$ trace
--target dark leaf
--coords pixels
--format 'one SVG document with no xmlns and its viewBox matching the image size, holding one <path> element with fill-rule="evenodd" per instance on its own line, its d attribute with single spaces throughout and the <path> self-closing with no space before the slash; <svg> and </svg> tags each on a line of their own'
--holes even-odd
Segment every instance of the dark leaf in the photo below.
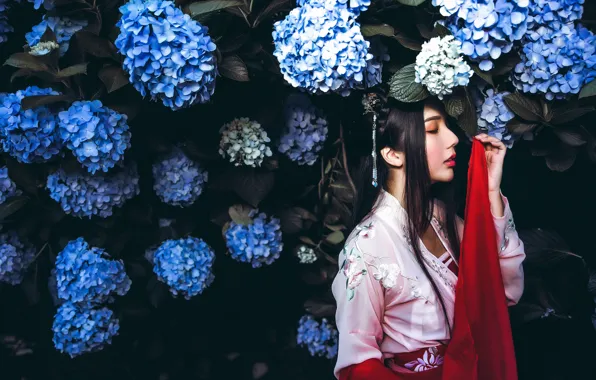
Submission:
<svg viewBox="0 0 596 380">
<path fill-rule="evenodd" d="M 566 146 L 562 146 L 555 151 L 546 156 L 546 163 L 549 168 L 554 171 L 561 172 L 568 170 L 572 166 L 575 161 L 577 154 L 576 149 Z"/>
<path fill-rule="evenodd" d="M 32 72 L 28 69 L 19 69 L 12 74 L 10 80 L 11 83 L 16 79 L 20 77 L 23 77 L 30 76 Z"/>
<path fill-rule="evenodd" d="M 497 76 L 505 74 L 509 74 L 514 67 L 519 63 L 521 59 L 517 53 L 513 54 L 509 54 L 503 59 L 499 59 L 495 68 L 490 72 L 492 76 Z"/>
<path fill-rule="evenodd" d="M 82 49 L 86 52 L 94 56 L 104 58 L 112 58 L 119 61 L 119 56 L 116 47 L 108 39 L 98 36 L 87 30 L 82 30 L 75 34 L 78 42 Z"/>
<path fill-rule="evenodd" d="M 28 276 L 24 279 L 20 285 L 30 306 L 38 304 L 40 300 L 40 293 L 33 278 Z"/>
<path fill-rule="evenodd" d="M 302 276 L 302 279 L 306 284 L 311 285 L 321 285 L 326 283 L 328 279 L 327 273 L 324 270 L 320 269 L 314 269 L 317 271 L 309 271 L 305 272 Z"/>
<path fill-rule="evenodd" d="M 45 105 L 72 100 L 72 97 L 68 95 L 38 95 L 34 96 L 24 97 L 21 102 L 21 109 L 25 110 Z"/>
<path fill-rule="evenodd" d="M 594 111 L 594 107 L 588 106 L 590 107 L 577 107 L 579 108 L 562 107 L 554 110 L 554 113 L 552 118 L 551 123 L 556 125 L 563 124 L 567 123 L 576 119 L 590 112 Z"/>
<path fill-rule="evenodd" d="M 433 31 L 433 35 L 436 36 L 444 37 L 452 34 L 446 27 L 438 23 L 437 23 Z"/>
<path fill-rule="evenodd" d="M 542 110 L 539 103 L 524 96 L 518 93 L 512 93 L 504 97 L 505 102 L 507 105 L 515 114 L 528 121 L 533 121 L 537 122 L 543 120 Z"/>
<path fill-rule="evenodd" d="M 39 57 L 31 55 L 27 53 L 19 52 L 12 55 L 5 61 L 4 65 L 6 65 L 24 69 L 29 69 L 35 71 L 50 71 L 50 68 L 44 63 L 43 63 Z"/>
<path fill-rule="evenodd" d="M 151 304 L 157 309 L 164 301 L 167 294 L 167 290 L 166 285 L 158 281 L 156 277 L 152 277 L 148 282 L 147 287 Z"/>
<path fill-rule="evenodd" d="M 281 228 L 284 233 L 293 234 L 300 232 L 304 227 L 305 221 L 316 221 L 316 216 L 309 211 L 303 208 L 299 207 L 293 207 L 282 211 L 279 215 L 280 220 Z"/>
<path fill-rule="evenodd" d="M 468 135 L 473 136 L 476 134 L 478 126 L 477 123 L 477 118 L 475 106 L 470 96 L 466 89 L 466 96 L 462 99 L 463 103 L 463 110 L 462 114 L 458 118 L 458 124 Z"/>
<path fill-rule="evenodd" d="M 255 207 L 267 196 L 273 187 L 275 182 L 275 176 L 273 172 L 268 172 L 258 171 L 248 168 L 242 171 L 236 180 L 237 185 L 233 188 L 237 194 L 247 202 Z"/>
<path fill-rule="evenodd" d="M 299 240 L 306 244 L 310 245 L 311 246 L 315 246 L 316 244 L 311 238 L 303 236 L 301 236 L 300 235 Z"/>
<path fill-rule="evenodd" d="M 200 1 L 192 3 L 188 6 L 188 10 L 190 14 L 193 18 L 197 16 L 205 14 L 230 7 L 241 6 L 244 4 L 242 1 L 236 0 L 209 0 L 205 1 Z"/>
<path fill-rule="evenodd" d="M 473 70 L 476 74 L 477 75 L 489 84 L 494 87 L 494 83 L 492 77 L 488 72 L 481 70 L 477 64 L 472 64 L 471 66 Z"/>
<path fill-rule="evenodd" d="M 325 237 L 325 241 L 331 244 L 336 245 L 341 243 L 344 239 L 344 235 L 342 231 L 335 231 Z"/>
<path fill-rule="evenodd" d="M 245 34 L 238 35 L 228 39 L 223 39 L 218 45 L 218 50 L 222 53 L 234 52 L 240 48 L 243 44 L 249 40 L 249 35 L 245 33 Z"/>
<path fill-rule="evenodd" d="M 15 196 L 6 200 L 4 203 L 0 204 L 0 220 L 4 220 L 7 216 L 11 215 L 16 212 L 20 209 L 28 202 L 29 198 L 25 196 Z"/>
<path fill-rule="evenodd" d="M 37 173 L 35 172 L 35 168 L 31 165 L 23 164 L 11 158 L 5 158 L 5 162 L 8 168 L 8 171 L 11 179 L 16 183 L 17 187 L 23 190 L 27 193 L 34 195 L 37 194 L 38 187 L 37 184 Z"/>
<path fill-rule="evenodd" d="M 246 65 L 241 58 L 236 55 L 231 55 L 224 57 L 222 63 L 218 67 L 219 71 L 221 75 L 236 81 L 244 82 L 249 80 L 248 70 Z"/>
<path fill-rule="evenodd" d="M 393 75 L 389 82 L 390 88 L 389 95 L 402 102 L 415 102 L 420 101 L 428 97 L 430 94 L 423 85 L 415 82 L 415 64 L 410 64 L 401 69 Z"/>
<path fill-rule="evenodd" d="M 110 108 L 115 111 L 119 113 L 127 115 L 128 119 L 128 121 L 130 121 L 135 118 L 139 111 L 140 111 L 140 107 L 141 107 L 139 103 L 133 103 L 129 104 L 121 104 L 109 105 Z"/>
<path fill-rule="evenodd" d="M 87 67 L 88 63 L 81 63 L 83 64 L 78 64 L 71 66 L 59 71 L 56 75 L 59 78 L 64 78 L 80 74 L 86 74 L 87 72 Z"/>
<path fill-rule="evenodd" d="M 530 132 L 534 130 L 538 125 L 539 124 L 529 124 L 521 121 L 517 119 L 512 119 L 512 120 L 508 122 L 507 126 L 510 132 L 514 134 L 521 135 L 527 132 Z"/>
<path fill-rule="evenodd" d="M 584 136 L 580 127 L 561 127 L 559 128 L 553 128 L 554 133 L 558 136 L 561 141 L 570 146 L 575 147 L 581 146 L 587 143 L 587 141 Z"/>
<path fill-rule="evenodd" d="M 408 37 L 402 33 L 398 33 L 394 35 L 394 38 L 404 47 L 414 51 L 421 51 L 422 47 L 422 44 L 418 41 L 414 39 Z"/>
<path fill-rule="evenodd" d="M 596 80 L 595 82 L 594 80 L 589 83 L 582 87 L 582 88 L 579 94 L 579 99 L 590 97 L 596 95 Z"/>
<path fill-rule="evenodd" d="M 269 5 L 262 10 L 258 15 L 253 23 L 253 27 L 257 27 L 262 20 L 274 14 L 291 9 L 293 5 L 293 1 L 289 0 L 274 0 L 269 3 Z"/>
<path fill-rule="evenodd" d="M 527 303 L 520 303 L 511 309 L 512 321 L 513 323 L 517 322 L 517 324 L 526 323 L 543 318 L 546 315 L 547 311 L 545 308 L 540 305 Z"/>
<path fill-rule="evenodd" d="M 328 301 L 315 299 L 311 299 L 306 301 L 304 305 L 305 310 L 309 313 L 318 318 L 331 317 L 335 316 L 336 307 L 334 303 Z"/>
<path fill-rule="evenodd" d="M 53 30 L 49 27 L 46 27 L 46 29 L 44 33 L 40 38 L 39 42 L 53 42 L 57 43 L 57 39 L 55 34 Z"/>
<path fill-rule="evenodd" d="M 566 252 L 569 251 L 569 246 L 558 233 L 552 230 L 546 230 L 538 228 L 534 229 L 519 230 L 519 238 L 523 241 L 526 255 L 534 257 L 536 255 L 546 250 L 554 250 L 562 252 Z"/>
<path fill-rule="evenodd" d="M 113 65 L 109 65 L 104 67 L 99 71 L 98 75 L 100 79 L 106 87 L 108 93 L 115 91 L 121 88 L 129 83 L 128 76 L 127 74 L 121 67 Z"/>
<path fill-rule="evenodd" d="M 230 217 L 235 223 L 243 225 L 247 225 L 251 224 L 252 220 L 249 214 L 253 209 L 247 205 L 238 204 L 230 207 L 228 211 Z"/>
<path fill-rule="evenodd" d="M 462 98 L 457 96 L 451 96 L 445 100 L 445 108 L 447 113 L 451 116 L 456 118 L 460 116 L 464 111 L 464 102 Z"/>
<path fill-rule="evenodd" d="M 379 35 L 390 37 L 394 36 L 395 33 L 393 27 L 387 24 L 377 24 L 375 25 L 365 24 L 360 27 L 363 37 L 369 37 Z"/>
</svg>

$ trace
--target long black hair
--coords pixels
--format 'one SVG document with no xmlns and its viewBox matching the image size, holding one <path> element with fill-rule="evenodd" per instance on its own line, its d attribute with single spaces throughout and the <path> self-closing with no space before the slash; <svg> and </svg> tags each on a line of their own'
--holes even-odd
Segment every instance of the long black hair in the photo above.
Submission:
<svg viewBox="0 0 596 380">
<path fill-rule="evenodd" d="M 359 171 L 355 177 L 358 189 L 354 204 L 354 226 L 373 211 L 373 207 L 381 193 L 381 188 L 386 190 L 389 173 L 388 165 L 379 153 L 385 146 L 405 154 L 405 178 L 404 205 L 408 218 L 407 231 L 412 250 L 416 260 L 429 280 L 438 298 L 450 332 L 451 328 L 444 300 L 423 259 L 419 239 L 430 226 L 433 215 L 434 200 L 438 199 L 445 205 L 444 211 L 439 217 L 439 221 L 445 230 L 451 250 L 458 258 L 460 245 L 456 224 L 456 207 L 454 183 L 440 183 L 432 185 L 427 160 L 425 143 L 426 135 L 423 111 L 425 104 L 431 102 L 435 108 L 444 111 L 441 102 L 430 99 L 422 102 L 410 103 L 403 103 L 380 94 L 375 95 L 381 98 L 382 106 L 377 109 L 376 151 L 378 187 L 374 187 L 371 182 L 373 165 L 373 159 L 370 154 L 361 160 Z M 372 124 L 372 117 L 369 113 L 369 120 Z"/>
</svg>

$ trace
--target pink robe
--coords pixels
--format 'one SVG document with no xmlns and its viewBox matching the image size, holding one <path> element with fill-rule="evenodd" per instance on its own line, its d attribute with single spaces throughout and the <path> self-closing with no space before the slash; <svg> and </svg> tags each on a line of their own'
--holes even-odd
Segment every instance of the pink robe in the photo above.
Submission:
<svg viewBox="0 0 596 380">
<path fill-rule="evenodd" d="M 449 339 L 449 331 L 440 304 L 428 280 L 416 260 L 408 242 L 405 211 L 396 198 L 383 190 L 373 213 L 356 227 L 347 240 L 343 251 L 339 257 L 340 270 L 333 283 L 332 290 L 337 303 L 336 321 L 339 332 L 339 349 L 334 374 L 339 379 L 339 370 L 372 359 L 384 360 L 396 354 L 434 347 Z M 523 275 L 522 262 L 525 257 L 523 245 L 517 234 L 507 199 L 503 197 L 505 208 L 504 217 L 494 217 L 499 247 L 500 264 L 505 292 L 509 305 L 517 303 L 523 292 Z M 425 262 L 444 299 L 448 316 L 452 324 L 457 276 L 448 268 L 446 263 L 432 254 L 419 241 Z M 447 242 L 447 237 L 436 217 L 431 223 L 449 254 L 453 255 Z M 443 359 L 433 357 L 427 369 L 439 364 Z M 462 236 L 463 221 L 458 220 L 459 237 Z M 438 205 L 434 213 L 438 215 L 439 209 Z"/>
</svg>

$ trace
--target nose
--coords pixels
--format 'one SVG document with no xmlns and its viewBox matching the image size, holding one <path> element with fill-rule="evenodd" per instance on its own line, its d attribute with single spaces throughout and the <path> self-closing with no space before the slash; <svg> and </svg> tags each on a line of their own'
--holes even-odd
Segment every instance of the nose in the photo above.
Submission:
<svg viewBox="0 0 596 380">
<path fill-rule="evenodd" d="M 459 139 L 451 129 L 447 128 L 445 129 L 449 132 L 447 132 L 447 137 L 446 141 L 448 142 L 448 148 L 451 149 L 455 147 L 459 142 Z"/>
</svg>

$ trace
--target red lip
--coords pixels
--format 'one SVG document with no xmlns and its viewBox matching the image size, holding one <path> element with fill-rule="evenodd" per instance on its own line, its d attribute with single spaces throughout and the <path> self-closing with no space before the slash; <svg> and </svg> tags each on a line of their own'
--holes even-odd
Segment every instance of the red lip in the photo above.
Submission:
<svg viewBox="0 0 596 380">
<path fill-rule="evenodd" d="M 450 158 L 445 161 L 446 165 L 449 167 L 454 167 L 456 164 L 455 160 L 456 156 L 455 152 Z"/>
</svg>

